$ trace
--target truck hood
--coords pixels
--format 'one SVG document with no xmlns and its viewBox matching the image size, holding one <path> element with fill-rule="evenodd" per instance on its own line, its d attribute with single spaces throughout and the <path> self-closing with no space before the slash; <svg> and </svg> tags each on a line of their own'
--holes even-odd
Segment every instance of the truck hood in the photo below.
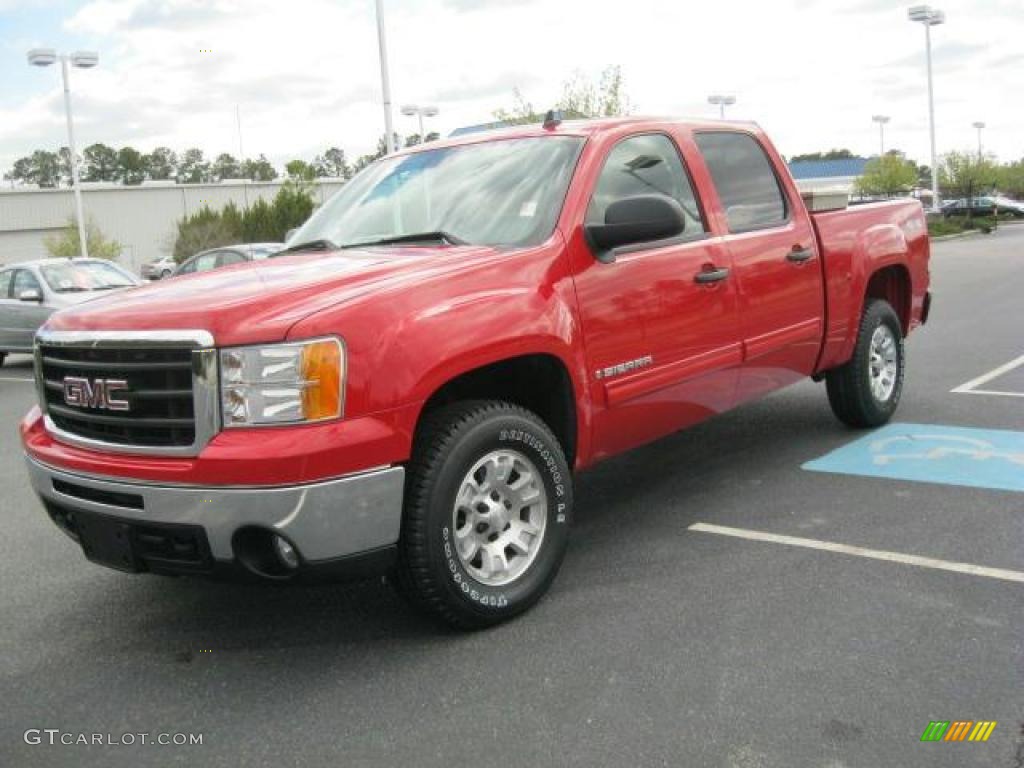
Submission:
<svg viewBox="0 0 1024 768">
<path fill-rule="evenodd" d="M 373 293 L 387 294 L 497 254 L 495 248 L 478 246 L 379 248 L 296 254 L 236 265 L 196 275 L 182 276 L 111 295 L 54 313 L 45 327 L 50 330 L 120 330 L 199 329 L 211 332 L 218 346 L 282 341 L 293 324 L 319 311 Z"/>
</svg>

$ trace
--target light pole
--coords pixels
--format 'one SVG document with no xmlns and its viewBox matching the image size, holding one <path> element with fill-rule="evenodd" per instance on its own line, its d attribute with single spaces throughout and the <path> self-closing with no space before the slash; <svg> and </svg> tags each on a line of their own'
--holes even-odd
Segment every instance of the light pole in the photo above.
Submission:
<svg viewBox="0 0 1024 768">
<path fill-rule="evenodd" d="M 51 65 L 59 60 L 61 64 L 64 97 L 73 188 L 76 207 L 81 254 L 83 258 L 88 257 L 86 227 L 84 217 L 79 175 L 78 159 L 74 137 L 71 100 L 69 82 L 69 62 L 73 67 L 88 69 L 98 65 L 98 53 L 80 50 L 70 54 L 59 54 L 52 48 L 39 48 L 28 51 L 27 58 L 30 65 L 44 67 Z"/>
<path fill-rule="evenodd" d="M 879 125 L 880 147 L 879 158 L 883 157 L 885 152 L 884 147 L 884 126 L 890 121 L 890 117 L 885 115 L 874 115 L 871 119 Z"/>
<path fill-rule="evenodd" d="M 713 94 L 708 97 L 708 101 L 710 104 L 719 106 L 720 119 L 724 119 L 725 115 L 725 107 L 736 103 L 736 97 L 732 95 L 717 94 Z"/>
<path fill-rule="evenodd" d="M 982 156 L 982 152 L 983 148 L 982 141 L 982 129 L 986 128 L 986 123 L 981 121 L 977 121 L 972 124 L 977 131 L 978 141 L 978 152 L 979 160 Z"/>
<path fill-rule="evenodd" d="M 401 113 L 406 116 L 418 115 L 420 142 L 421 144 L 426 142 L 426 136 L 424 124 L 424 117 L 435 117 L 439 112 L 438 108 L 434 106 L 404 105 L 401 108 Z"/>
<path fill-rule="evenodd" d="M 392 115 L 390 87 L 387 58 L 385 27 L 383 13 L 383 0 L 376 0 L 376 14 L 379 49 L 385 129 L 385 146 L 387 155 L 398 150 L 395 145 Z"/>
<path fill-rule="evenodd" d="M 908 8 L 908 18 L 912 21 L 923 24 L 925 29 L 928 91 L 932 185 L 932 211 L 940 211 L 940 204 L 935 133 L 934 100 L 931 55 L 931 45 L 930 28 L 945 23 L 945 16 L 944 12 L 926 5 L 921 5 Z"/>
</svg>

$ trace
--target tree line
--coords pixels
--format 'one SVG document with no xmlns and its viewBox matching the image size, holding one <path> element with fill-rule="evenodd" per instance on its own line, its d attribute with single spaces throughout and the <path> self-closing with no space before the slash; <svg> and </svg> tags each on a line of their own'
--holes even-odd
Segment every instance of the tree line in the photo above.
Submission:
<svg viewBox="0 0 1024 768">
<path fill-rule="evenodd" d="M 262 154 L 240 160 L 230 153 L 221 153 L 209 160 L 200 148 L 189 148 L 179 154 L 167 147 L 158 147 L 146 154 L 131 146 L 115 148 L 102 143 L 95 143 L 85 148 L 79 156 L 79 171 L 82 182 L 102 182 L 138 185 L 146 181 L 173 181 L 179 183 L 208 183 L 231 179 L 246 179 L 265 182 L 279 178 L 279 170 Z M 71 186 L 70 150 L 62 146 L 57 152 L 40 149 L 16 160 L 3 179 L 11 182 L 48 188 Z M 306 181 L 327 177 L 348 179 L 355 173 L 386 154 L 385 141 L 381 136 L 375 152 L 362 155 L 350 164 L 344 150 L 337 147 L 330 147 L 310 161 L 298 159 L 285 163 L 285 173 L 288 178 Z M 402 138 L 395 134 L 396 143 L 409 147 L 422 143 L 419 134 L 415 133 Z M 439 139 L 438 133 L 428 133 L 426 141 Z"/>
</svg>

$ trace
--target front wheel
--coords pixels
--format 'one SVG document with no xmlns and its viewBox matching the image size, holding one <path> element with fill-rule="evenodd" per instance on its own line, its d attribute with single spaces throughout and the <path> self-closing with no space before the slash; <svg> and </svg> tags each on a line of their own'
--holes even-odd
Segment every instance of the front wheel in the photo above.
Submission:
<svg viewBox="0 0 1024 768">
<path fill-rule="evenodd" d="M 827 373 L 826 379 L 828 398 L 834 414 L 847 425 L 860 428 L 880 426 L 888 421 L 896 409 L 902 392 L 905 370 L 904 341 L 900 321 L 891 306 L 884 300 L 876 299 L 868 301 L 863 312 L 853 357 L 844 365 Z"/>
<path fill-rule="evenodd" d="M 429 416 L 418 434 L 407 476 L 403 522 L 396 576 L 397 587 L 416 605 L 460 629 L 476 629 L 499 623 L 528 609 L 544 594 L 556 575 L 566 550 L 572 507 L 572 485 L 570 472 L 561 446 L 548 427 L 533 412 L 503 402 L 475 401 L 444 407 Z"/>
</svg>

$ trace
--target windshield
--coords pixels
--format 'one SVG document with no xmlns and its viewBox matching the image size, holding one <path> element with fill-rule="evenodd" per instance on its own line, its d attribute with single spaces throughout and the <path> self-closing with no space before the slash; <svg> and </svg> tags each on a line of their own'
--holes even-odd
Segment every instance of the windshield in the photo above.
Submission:
<svg viewBox="0 0 1024 768">
<path fill-rule="evenodd" d="M 501 140 L 419 152 L 411 155 L 381 160 L 353 178 L 289 239 L 288 245 L 325 240 L 337 246 L 350 246 L 422 233 L 445 233 L 467 244 L 525 246 L 541 243 L 553 231 L 583 139 L 560 136 Z"/>
<path fill-rule="evenodd" d="M 41 274 L 52 290 L 58 293 L 64 293 L 112 289 L 136 285 L 132 279 L 113 265 L 100 262 L 70 262 L 64 261 L 39 267 Z"/>
</svg>

